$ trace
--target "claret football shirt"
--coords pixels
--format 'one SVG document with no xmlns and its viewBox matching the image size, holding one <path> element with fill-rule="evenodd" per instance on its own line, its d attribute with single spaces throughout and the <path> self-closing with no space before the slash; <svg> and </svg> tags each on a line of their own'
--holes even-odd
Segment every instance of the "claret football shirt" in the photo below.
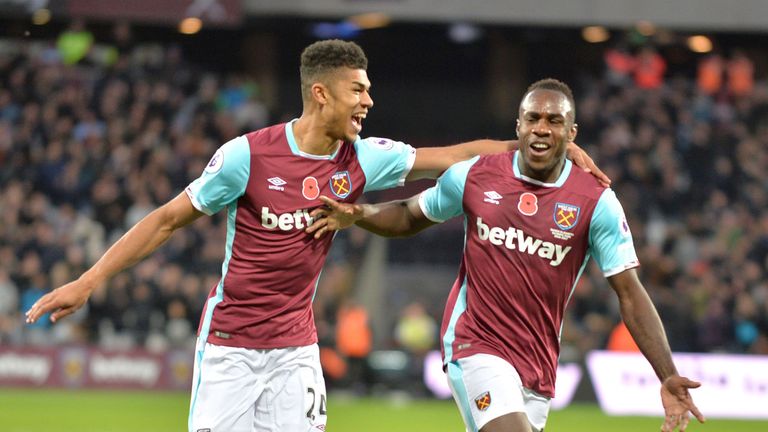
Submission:
<svg viewBox="0 0 768 432">
<path fill-rule="evenodd" d="M 221 280 L 212 289 L 204 309 L 199 330 L 201 339 L 217 345 L 262 349 L 303 346 L 318 342 L 311 305 L 320 273 L 333 239 L 329 234 L 317 240 L 303 230 L 312 223 L 311 210 L 322 205 L 319 196 L 324 195 L 343 202 L 354 202 L 364 192 L 395 187 L 403 184 L 413 165 L 416 150 L 409 145 L 383 138 L 356 139 L 354 143 L 342 143 L 334 154 L 325 156 L 307 154 L 299 151 L 290 122 L 265 128 L 231 140 L 218 149 L 200 177 L 189 185 L 186 191 L 196 209 L 209 215 L 227 209 L 227 233 Z"/>
<path fill-rule="evenodd" d="M 445 363 L 477 353 L 492 354 L 509 361 L 517 370 L 525 387 L 553 398 L 563 314 L 575 286 L 591 255 L 607 277 L 639 265 L 623 210 L 613 191 L 602 187 L 593 176 L 573 167 L 571 161 L 566 161 L 562 173 L 554 184 L 543 183 L 522 175 L 517 166 L 518 152 L 477 157 L 454 165 L 442 175 L 437 184 L 419 195 L 420 208 L 429 219 L 438 223 L 463 214 L 465 219 L 465 247 L 458 277 L 450 293 L 441 327 L 442 349 Z"/>
</svg>

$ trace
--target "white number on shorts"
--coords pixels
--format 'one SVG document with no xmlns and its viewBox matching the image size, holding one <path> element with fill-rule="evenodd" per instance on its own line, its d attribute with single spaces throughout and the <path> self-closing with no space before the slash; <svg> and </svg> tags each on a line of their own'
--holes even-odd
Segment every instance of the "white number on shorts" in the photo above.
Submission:
<svg viewBox="0 0 768 432">
<path fill-rule="evenodd" d="M 310 387 L 306 389 L 308 393 L 311 394 L 312 400 L 312 404 L 306 414 L 311 420 L 315 420 L 315 414 L 313 413 L 316 403 L 317 396 L 314 388 Z M 320 400 L 318 408 L 318 415 L 326 415 L 326 394 L 319 394 Z"/>
</svg>

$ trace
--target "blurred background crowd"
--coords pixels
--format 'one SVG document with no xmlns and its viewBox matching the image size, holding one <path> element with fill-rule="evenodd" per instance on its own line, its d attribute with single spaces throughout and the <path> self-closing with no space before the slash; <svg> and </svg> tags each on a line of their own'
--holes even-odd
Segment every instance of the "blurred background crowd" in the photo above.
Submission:
<svg viewBox="0 0 768 432">
<path fill-rule="evenodd" d="M 171 36 L 149 41 L 128 24 L 98 25 L 77 21 L 32 38 L 6 33 L 0 40 L 0 345 L 92 344 L 111 349 L 142 347 L 151 350 L 192 347 L 202 306 L 209 291 L 218 281 L 224 249 L 224 217 L 204 217 L 178 233 L 158 252 L 96 291 L 85 309 L 53 326 L 45 319 L 33 325 L 23 325 L 23 313 L 43 294 L 77 277 L 134 223 L 180 192 L 199 175 L 217 147 L 239 134 L 300 115 L 298 61 L 301 48 L 317 38 L 306 32 L 289 40 L 263 37 L 250 45 L 269 44 L 255 53 L 270 53 L 255 78 L 246 62 L 220 63 L 230 55 L 219 51 L 247 50 L 236 32 L 212 37 L 213 42 L 180 42 Z M 544 37 L 524 29 L 490 32 L 477 43 L 435 42 L 443 33 L 403 26 L 389 34 L 354 35 L 368 53 L 375 106 L 366 122 L 364 135 L 388 136 L 417 146 L 447 144 L 475 137 L 513 138 L 517 104 L 526 84 L 550 74 L 572 85 L 577 99 L 578 142 L 610 177 L 626 211 L 641 263 L 641 276 L 663 319 L 673 350 L 691 352 L 768 353 L 768 71 L 755 50 L 733 38 L 708 53 L 680 57 L 679 48 L 618 32 L 617 41 L 563 48 L 569 33 Z M 397 349 L 419 357 L 438 346 L 438 328 L 445 299 L 456 273 L 463 239 L 461 221 L 453 221 L 408 240 L 381 241 L 356 228 L 338 235 L 315 300 L 315 312 L 329 380 L 365 379 L 365 358 L 375 349 Z M 580 362 L 590 349 L 633 349 L 622 333 L 616 299 L 599 270 L 591 264 L 573 293 L 563 331 L 563 360 Z M 375 301 L 363 294 L 376 268 L 393 269 L 381 276 Z M 401 198 L 429 185 L 421 183 L 398 193 Z M 549 59 L 523 60 L 541 50 Z M 367 199 L 375 201 L 395 196 L 386 192 Z"/>
</svg>

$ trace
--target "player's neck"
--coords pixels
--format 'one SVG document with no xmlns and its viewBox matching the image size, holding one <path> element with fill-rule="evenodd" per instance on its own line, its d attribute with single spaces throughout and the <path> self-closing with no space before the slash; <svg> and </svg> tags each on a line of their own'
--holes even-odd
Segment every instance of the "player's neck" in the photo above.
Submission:
<svg viewBox="0 0 768 432">
<path fill-rule="evenodd" d="M 555 183 L 562 173 L 565 166 L 565 158 L 559 161 L 552 169 L 546 170 L 536 170 L 529 166 L 521 156 L 518 160 L 518 167 L 521 174 L 529 178 L 545 183 Z"/>
<path fill-rule="evenodd" d="M 312 122 L 310 118 L 301 117 L 292 124 L 294 137 L 299 150 L 305 153 L 315 155 L 331 155 L 336 151 L 341 143 L 341 141 L 337 139 L 328 136 L 324 128 Z"/>
</svg>

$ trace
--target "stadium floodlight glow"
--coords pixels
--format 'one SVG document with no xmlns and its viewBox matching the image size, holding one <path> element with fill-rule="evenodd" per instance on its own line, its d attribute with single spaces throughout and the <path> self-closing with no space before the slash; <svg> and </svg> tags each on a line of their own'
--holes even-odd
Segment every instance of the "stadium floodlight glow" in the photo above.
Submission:
<svg viewBox="0 0 768 432">
<path fill-rule="evenodd" d="M 347 21 L 357 26 L 357 28 L 365 30 L 385 27 L 389 25 L 391 21 L 391 17 L 385 13 L 375 12 L 367 13 L 355 15 L 348 18 Z"/>
<path fill-rule="evenodd" d="M 32 23 L 35 25 L 44 25 L 50 22 L 51 18 L 51 11 L 48 9 L 42 8 L 34 11 L 32 15 Z"/>
<path fill-rule="evenodd" d="M 451 24 L 448 30 L 448 35 L 451 40 L 456 43 L 466 44 L 474 42 L 482 36 L 482 31 L 477 25 L 460 22 L 458 23 Z"/>
<path fill-rule="evenodd" d="M 653 36 L 656 32 L 656 26 L 649 21 L 640 20 L 635 24 L 635 28 L 638 33 L 646 37 Z"/>
<path fill-rule="evenodd" d="M 339 38 L 342 39 L 351 39 L 357 36 L 361 29 L 354 23 L 347 21 L 343 21 L 338 23 L 328 22 L 321 22 L 313 25 L 311 31 L 314 36 L 321 39 Z"/>
<path fill-rule="evenodd" d="M 676 39 L 676 34 L 669 30 L 663 29 L 659 29 L 655 36 L 655 42 L 659 45 L 669 45 L 674 43 Z"/>
<path fill-rule="evenodd" d="M 690 50 L 697 53 L 707 53 L 713 50 L 713 44 L 710 38 L 706 36 L 702 35 L 696 35 L 688 37 L 687 44 Z"/>
<path fill-rule="evenodd" d="M 180 22 L 178 27 L 179 33 L 190 35 L 198 33 L 201 29 L 203 24 L 202 20 L 196 17 L 187 17 Z"/>
<path fill-rule="evenodd" d="M 607 41 L 610 37 L 608 30 L 602 26 L 588 26 L 583 28 L 581 32 L 582 38 L 586 41 L 590 43 L 599 43 Z"/>
</svg>

